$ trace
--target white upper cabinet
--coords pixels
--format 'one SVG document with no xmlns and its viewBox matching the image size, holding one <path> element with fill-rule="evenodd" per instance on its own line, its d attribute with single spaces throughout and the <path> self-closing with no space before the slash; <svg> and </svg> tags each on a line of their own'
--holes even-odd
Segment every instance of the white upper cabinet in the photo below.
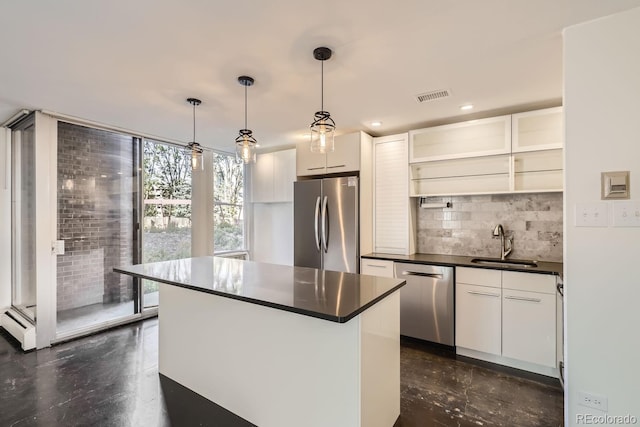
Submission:
<svg viewBox="0 0 640 427">
<path fill-rule="evenodd" d="M 314 153 L 310 151 L 310 144 L 308 140 L 297 142 L 296 151 L 296 172 L 297 176 L 321 175 L 326 173 L 326 154 Z"/>
<path fill-rule="evenodd" d="M 410 132 L 410 196 L 431 196 L 525 192 L 563 191 L 563 111 L 561 106 L 547 109 L 429 128 Z"/>
<path fill-rule="evenodd" d="M 268 153 L 264 154 L 260 154 L 256 156 L 256 163 L 252 167 L 252 173 L 251 177 L 252 187 L 252 197 L 251 201 L 256 203 L 269 202 L 273 199 L 273 168 L 274 158 L 273 153 Z"/>
<path fill-rule="evenodd" d="M 563 191 L 563 148 L 564 144 L 563 115 L 562 107 L 545 109 L 512 115 L 513 132 L 512 141 L 514 184 L 514 191 L 528 192 L 533 191 Z"/>
<path fill-rule="evenodd" d="M 563 107 L 555 107 L 546 109 L 527 112 L 512 115 L 512 153 L 553 149 L 562 149 L 564 144 Z"/>
<path fill-rule="evenodd" d="M 251 181 L 252 185 L 252 202 L 258 203 L 293 202 L 293 183 L 297 177 L 295 175 L 296 149 L 290 149 L 269 153 L 261 154 L 257 155 L 256 162 L 252 167 Z"/>
<path fill-rule="evenodd" d="M 408 134 L 397 135 L 377 138 L 373 139 L 374 161 L 374 252 L 402 254 L 410 254 L 414 252 L 412 226 L 413 222 L 411 215 L 408 181 L 408 169 L 407 164 L 408 152 Z"/>
<path fill-rule="evenodd" d="M 440 126 L 411 131 L 409 135 L 410 141 L 409 163 L 459 158 L 503 154 L 509 154 L 511 149 L 511 116 L 507 115 Z"/>
<path fill-rule="evenodd" d="M 359 132 L 352 133 L 338 136 L 335 139 L 334 151 L 326 154 L 326 173 L 333 173 L 349 171 L 356 171 L 360 170 L 360 157 L 361 133 Z"/>
<path fill-rule="evenodd" d="M 307 176 L 320 175 L 334 173 L 360 171 L 361 144 L 364 139 L 365 134 L 362 132 L 356 132 L 335 137 L 334 146 L 334 151 L 326 154 L 311 153 L 308 140 L 302 141 L 297 144 L 296 164 L 297 176 Z"/>
<path fill-rule="evenodd" d="M 288 150 L 274 152 L 273 173 L 273 182 L 274 188 L 273 192 L 274 196 L 274 201 L 280 201 L 293 202 L 293 184 L 296 179 L 296 149 L 290 149 Z"/>
</svg>

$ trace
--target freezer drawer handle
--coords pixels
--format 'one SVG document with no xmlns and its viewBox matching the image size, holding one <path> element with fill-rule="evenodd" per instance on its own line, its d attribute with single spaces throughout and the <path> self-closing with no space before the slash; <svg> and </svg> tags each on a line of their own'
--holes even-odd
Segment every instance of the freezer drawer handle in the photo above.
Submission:
<svg viewBox="0 0 640 427">
<path fill-rule="evenodd" d="M 327 166 L 327 169 L 334 168 L 346 167 L 346 165 L 342 164 L 341 165 Z"/>
<path fill-rule="evenodd" d="M 368 264 L 367 264 L 364 264 L 368 267 L 383 268 L 387 268 L 387 266 L 385 265 Z"/>
<path fill-rule="evenodd" d="M 408 271 L 403 271 L 402 274 L 404 276 L 417 276 L 434 278 L 441 279 L 443 278 L 443 274 L 431 273 L 418 272 Z"/>
<path fill-rule="evenodd" d="M 505 296 L 505 299 L 514 300 L 531 302 L 540 303 L 542 300 L 538 298 L 521 297 L 513 296 Z"/>
<path fill-rule="evenodd" d="M 327 239 L 328 241 L 327 230 L 327 210 L 328 198 L 329 197 L 325 196 L 323 201 L 322 212 L 322 238 L 323 246 L 325 253 L 328 251 L 328 244 Z"/>
<path fill-rule="evenodd" d="M 487 292 L 473 291 L 467 291 L 467 293 L 475 295 L 487 296 L 494 297 L 500 297 L 500 295 L 498 294 L 491 293 Z"/>
<path fill-rule="evenodd" d="M 318 251 L 320 251 L 319 232 L 318 227 L 318 223 L 320 207 L 320 196 L 318 196 L 316 200 L 315 211 L 315 219 L 314 223 L 315 237 L 316 246 Z"/>
</svg>

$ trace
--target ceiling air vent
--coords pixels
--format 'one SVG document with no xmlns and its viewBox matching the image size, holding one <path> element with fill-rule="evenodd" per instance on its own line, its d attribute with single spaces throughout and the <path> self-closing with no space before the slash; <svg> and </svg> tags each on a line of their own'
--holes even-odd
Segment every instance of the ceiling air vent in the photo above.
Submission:
<svg viewBox="0 0 640 427">
<path fill-rule="evenodd" d="M 447 97 L 451 96 L 450 90 L 446 89 L 436 90 L 416 95 L 416 99 L 418 103 L 428 102 Z"/>
</svg>

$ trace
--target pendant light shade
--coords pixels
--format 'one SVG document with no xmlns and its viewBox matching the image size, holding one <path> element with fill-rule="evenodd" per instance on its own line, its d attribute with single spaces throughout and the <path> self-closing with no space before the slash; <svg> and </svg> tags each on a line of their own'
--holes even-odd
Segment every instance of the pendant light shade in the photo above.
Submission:
<svg viewBox="0 0 640 427">
<path fill-rule="evenodd" d="M 192 142 L 188 143 L 187 147 L 190 152 L 191 158 L 191 164 L 192 170 L 204 170 L 203 153 L 203 149 L 201 145 L 195 141 L 195 112 L 196 106 L 201 105 L 201 100 L 194 98 L 188 98 L 187 100 L 193 107 L 193 138 Z"/>
<path fill-rule="evenodd" d="M 246 164 L 251 163 L 255 163 L 256 159 L 256 151 L 257 141 L 253 136 L 251 130 L 247 128 L 247 87 L 253 85 L 254 79 L 248 76 L 238 76 L 238 82 L 245 87 L 245 116 L 244 129 L 240 129 L 239 136 L 235 139 L 236 149 L 236 157 L 239 162 L 243 162 Z"/>
<path fill-rule="evenodd" d="M 321 61 L 321 110 L 314 113 L 314 120 L 310 126 L 310 151 L 316 153 L 324 153 L 334 151 L 335 122 L 331 117 L 329 112 L 324 110 L 323 100 L 324 102 L 323 71 L 323 63 L 331 57 L 332 53 L 331 49 L 324 47 L 319 47 L 313 50 L 314 59 Z"/>
</svg>

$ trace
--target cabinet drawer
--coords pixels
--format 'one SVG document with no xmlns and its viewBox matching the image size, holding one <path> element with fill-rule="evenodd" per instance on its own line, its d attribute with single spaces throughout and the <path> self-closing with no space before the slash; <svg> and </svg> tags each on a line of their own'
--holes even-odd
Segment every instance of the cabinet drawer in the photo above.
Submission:
<svg viewBox="0 0 640 427">
<path fill-rule="evenodd" d="M 456 283 L 461 283 L 500 288 L 502 282 L 500 270 L 485 269 L 479 268 L 456 267 Z"/>
<path fill-rule="evenodd" d="M 552 275 L 506 271 L 502 271 L 502 285 L 503 289 L 507 289 L 541 293 L 552 294 L 556 294 L 556 276 Z"/>
<path fill-rule="evenodd" d="M 362 258 L 361 261 L 361 269 L 360 274 L 376 276 L 394 278 L 394 261 L 382 260 L 370 259 Z"/>
</svg>

